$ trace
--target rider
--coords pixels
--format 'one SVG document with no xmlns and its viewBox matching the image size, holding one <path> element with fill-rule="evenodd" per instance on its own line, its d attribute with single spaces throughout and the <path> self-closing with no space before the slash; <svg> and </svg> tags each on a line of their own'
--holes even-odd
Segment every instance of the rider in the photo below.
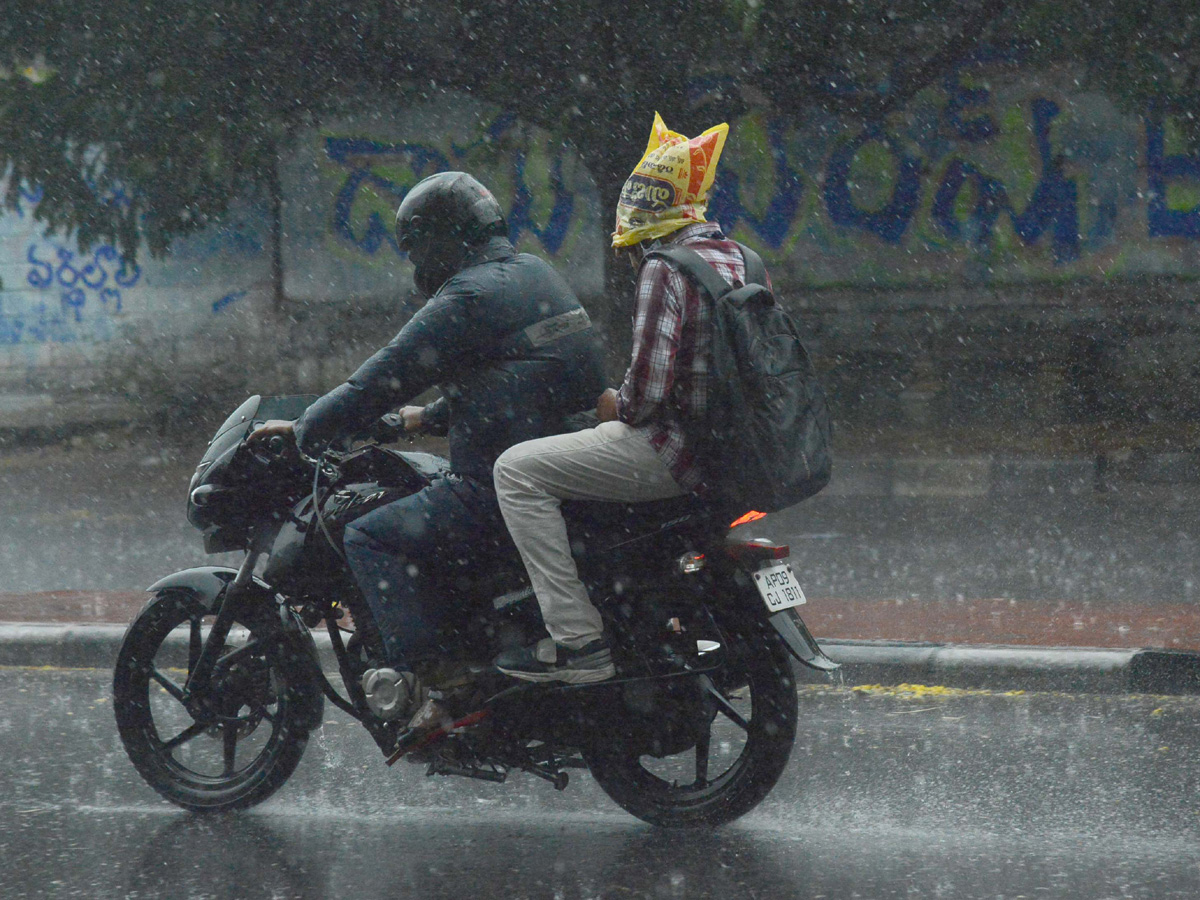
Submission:
<svg viewBox="0 0 1200 900">
<path fill-rule="evenodd" d="M 470 174 L 445 171 L 422 180 L 411 189 L 396 212 L 397 242 L 415 266 L 414 284 L 429 300 L 388 345 L 367 360 L 346 382 L 319 399 L 294 423 L 271 422 L 257 430 L 255 438 L 291 432 L 302 451 L 315 456 L 335 441 L 363 431 L 388 411 L 436 385 L 443 396 L 425 407 L 405 406 L 400 413 L 407 433 L 449 434 L 451 473 L 417 493 L 371 511 L 347 525 L 344 538 L 345 555 L 381 633 L 387 659 L 364 676 L 364 686 L 400 700 L 390 718 L 412 712 L 402 698 L 418 696 L 418 673 L 437 656 L 437 627 L 455 613 L 446 585 L 466 560 L 480 561 L 481 551 L 509 546 L 492 485 L 492 466 L 500 452 L 520 441 L 564 431 L 566 416 L 590 407 L 604 387 L 601 348 L 587 315 L 565 280 L 544 260 L 513 250 L 501 209 L 491 193 Z"/>
<path fill-rule="evenodd" d="M 504 652 L 495 662 L 502 672 L 524 680 L 587 683 L 606 680 L 616 674 L 600 617 L 577 573 L 560 507 L 560 500 L 648 502 L 703 491 L 703 461 L 695 457 L 684 423 L 705 417 L 711 351 L 710 300 L 670 262 L 644 253 L 663 242 L 694 249 L 728 282 L 740 286 L 745 280 L 745 262 L 738 245 L 723 234 L 719 224 L 705 221 L 707 197 L 728 128 L 724 123 L 691 140 L 668 130 L 656 114 L 649 147 L 622 190 L 611 245 L 638 266 L 631 365 L 619 390 L 605 390 L 596 406 L 601 425 L 585 431 L 532 440 L 506 450 L 497 461 L 494 473 L 499 506 L 527 569 L 550 636 L 532 646 Z"/>
</svg>

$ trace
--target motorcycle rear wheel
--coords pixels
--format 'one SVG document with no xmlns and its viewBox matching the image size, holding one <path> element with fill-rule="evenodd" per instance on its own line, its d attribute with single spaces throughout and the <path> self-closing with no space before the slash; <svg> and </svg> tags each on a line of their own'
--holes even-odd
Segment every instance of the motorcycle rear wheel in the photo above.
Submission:
<svg viewBox="0 0 1200 900">
<path fill-rule="evenodd" d="M 269 609 L 243 615 L 231 631 L 214 679 L 215 718 L 197 722 L 182 703 L 182 690 L 198 658 L 203 636 L 214 616 L 187 592 L 166 590 L 159 594 L 136 618 L 125 635 L 114 672 L 114 709 L 120 738 L 137 771 L 154 790 L 174 804 L 196 812 L 224 812 L 252 807 L 271 796 L 292 775 L 305 749 L 309 733 L 295 681 L 301 677 L 285 663 L 277 638 L 279 626 Z"/>
<path fill-rule="evenodd" d="M 697 676 L 706 698 L 708 724 L 699 723 L 697 746 L 673 756 L 657 758 L 636 751 L 617 734 L 595 740 L 586 755 L 588 766 L 601 789 L 627 812 L 651 824 L 668 827 L 715 826 L 731 822 L 757 806 L 771 791 L 786 767 L 796 734 L 798 707 L 796 685 L 787 648 L 767 622 L 756 621 L 726 635 L 730 646 L 723 648 L 725 664 L 713 674 Z"/>
</svg>

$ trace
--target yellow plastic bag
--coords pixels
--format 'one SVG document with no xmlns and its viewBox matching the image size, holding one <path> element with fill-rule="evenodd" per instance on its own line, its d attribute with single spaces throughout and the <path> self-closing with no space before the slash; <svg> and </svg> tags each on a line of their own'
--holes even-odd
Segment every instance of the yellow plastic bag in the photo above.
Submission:
<svg viewBox="0 0 1200 900">
<path fill-rule="evenodd" d="M 629 247 L 644 240 L 662 237 L 693 223 L 704 222 L 709 192 L 716 174 L 716 167 L 728 133 L 728 124 L 722 123 L 691 139 L 669 130 L 657 112 L 646 152 L 622 188 L 616 212 L 616 227 L 612 237 L 612 247 Z"/>
</svg>

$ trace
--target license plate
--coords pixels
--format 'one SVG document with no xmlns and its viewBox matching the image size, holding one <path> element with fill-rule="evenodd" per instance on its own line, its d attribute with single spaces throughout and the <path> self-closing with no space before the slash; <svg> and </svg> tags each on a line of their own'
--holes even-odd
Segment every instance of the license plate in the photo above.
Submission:
<svg viewBox="0 0 1200 900">
<path fill-rule="evenodd" d="M 777 563 L 761 569 L 754 573 L 755 584 L 769 611 L 773 613 L 786 609 L 805 604 L 806 599 L 800 586 L 787 563 Z"/>
</svg>

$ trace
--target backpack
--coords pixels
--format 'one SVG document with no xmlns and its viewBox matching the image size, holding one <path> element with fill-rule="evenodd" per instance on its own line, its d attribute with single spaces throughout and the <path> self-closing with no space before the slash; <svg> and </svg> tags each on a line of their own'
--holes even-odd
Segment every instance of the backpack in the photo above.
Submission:
<svg viewBox="0 0 1200 900">
<path fill-rule="evenodd" d="M 830 481 L 832 424 L 826 398 L 794 323 L 766 286 L 766 270 L 758 254 L 739 243 L 746 263 L 746 286 L 734 289 L 696 252 L 682 246 L 662 246 L 646 253 L 672 262 L 712 299 L 712 350 L 706 418 L 683 422 L 684 431 L 706 471 L 720 477 L 710 480 L 710 496 L 733 513 L 751 510 L 774 512 L 793 505 L 819 492 Z"/>
</svg>

